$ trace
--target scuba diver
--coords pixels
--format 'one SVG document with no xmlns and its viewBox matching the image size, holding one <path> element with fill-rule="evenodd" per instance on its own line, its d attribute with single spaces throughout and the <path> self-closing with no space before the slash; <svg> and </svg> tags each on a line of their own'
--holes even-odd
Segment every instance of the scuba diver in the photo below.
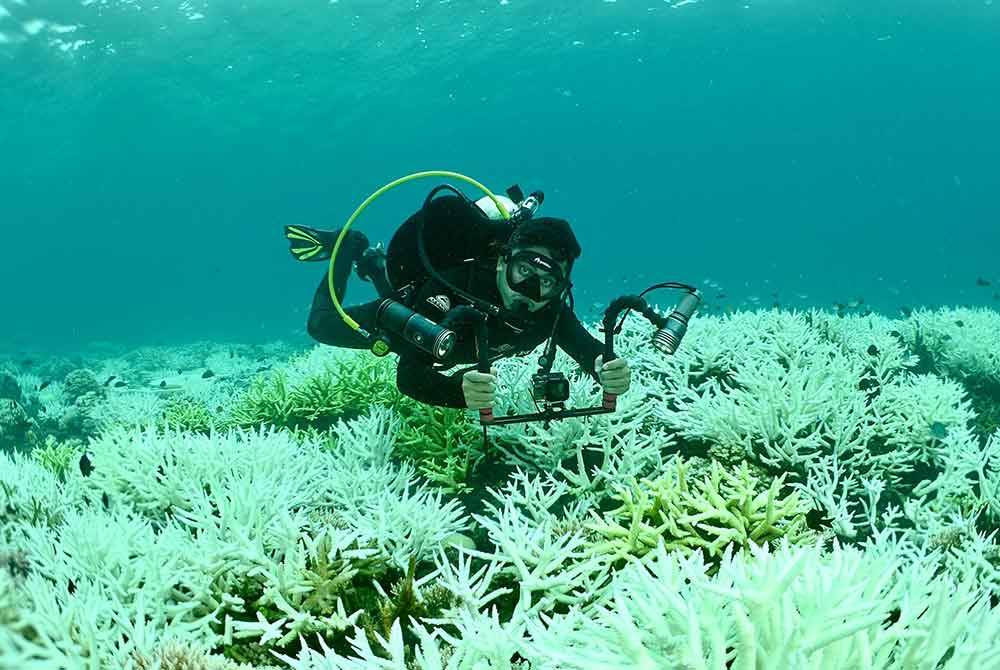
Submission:
<svg viewBox="0 0 1000 670">
<path fill-rule="evenodd" d="M 539 191 L 526 198 L 517 186 L 510 187 L 507 197 L 490 194 L 474 202 L 452 186 L 434 188 L 420 209 L 406 220 L 385 250 L 371 247 L 368 238 L 360 231 L 339 229 L 331 232 L 293 225 L 284 227 L 295 259 L 331 262 L 331 267 L 316 290 L 308 320 L 309 335 L 326 345 L 398 354 L 396 384 L 401 393 L 429 405 L 480 410 L 481 417 L 491 417 L 497 381 L 492 363 L 501 358 L 526 355 L 548 340 L 542 360 L 543 372 L 532 377 L 534 399 L 562 403 L 569 395 L 566 377 L 550 371 L 557 345 L 609 394 L 616 397 L 630 389 L 630 368 L 622 358 L 605 359 L 606 345 L 587 331 L 574 312 L 570 290 L 573 267 L 582 250 L 566 219 L 533 216 L 544 197 Z M 352 269 L 361 280 L 374 283 L 378 299 L 341 309 Z M 460 363 L 478 364 L 445 374 Z"/>
</svg>

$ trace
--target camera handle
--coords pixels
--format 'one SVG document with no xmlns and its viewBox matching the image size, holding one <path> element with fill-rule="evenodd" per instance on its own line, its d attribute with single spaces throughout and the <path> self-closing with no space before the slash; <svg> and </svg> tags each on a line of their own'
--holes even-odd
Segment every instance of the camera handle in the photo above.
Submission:
<svg viewBox="0 0 1000 670">
<path fill-rule="evenodd" d="M 606 363 L 614 360 L 615 356 L 613 343 L 614 329 L 605 329 L 605 347 L 602 362 Z M 602 399 L 602 407 L 609 412 L 614 412 L 617 408 L 617 395 L 604 391 Z"/>
<path fill-rule="evenodd" d="M 542 411 L 533 413 L 495 417 L 491 408 L 480 409 L 480 423 L 484 429 L 484 441 L 486 438 L 486 427 L 492 425 L 504 425 L 542 421 L 546 422 L 563 419 L 612 413 L 616 411 L 617 395 L 604 393 L 601 406 L 588 408 L 555 410 L 549 407 Z M 488 335 L 485 316 L 477 326 L 477 345 L 479 360 L 477 369 L 481 372 L 489 372 Z M 551 338 L 540 360 L 540 373 L 551 370 L 555 354 L 554 338 Z M 614 328 L 605 331 L 604 361 L 612 360 L 614 356 L 613 340 L 614 336 Z"/>
<path fill-rule="evenodd" d="M 488 316 L 485 312 L 473 306 L 461 305 L 452 308 L 441 322 L 441 327 L 449 329 L 459 324 L 473 324 L 475 331 L 475 339 L 478 358 L 476 368 L 478 372 L 490 373 L 489 342 L 487 323 Z M 480 422 L 484 426 L 493 422 L 492 408 L 484 408 L 479 410 Z"/>
<path fill-rule="evenodd" d="M 489 355 L 489 344 L 487 324 L 487 319 L 485 314 L 480 313 L 480 317 L 476 324 L 476 344 L 478 356 L 477 369 L 479 372 L 488 374 L 491 370 Z M 484 442 L 486 439 L 486 426 L 494 422 L 492 407 L 488 407 L 479 409 L 480 423 L 484 428 Z"/>
</svg>

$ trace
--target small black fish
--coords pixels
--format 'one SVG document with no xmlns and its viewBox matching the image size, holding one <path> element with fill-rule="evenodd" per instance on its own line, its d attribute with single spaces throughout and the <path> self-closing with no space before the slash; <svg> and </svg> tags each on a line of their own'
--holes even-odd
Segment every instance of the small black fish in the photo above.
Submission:
<svg viewBox="0 0 1000 670">
<path fill-rule="evenodd" d="M 83 476 L 89 476 L 94 469 L 90 460 L 85 452 L 81 457 L 79 463 L 79 467 L 81 472 Z"/>
<path fill-rule="evenodd" d="M 865 405 L 869 406 L 872 401 L 880 395 L 881 391 L 880 385 L 878 381 L 871 377 L 865 377 L 859 381 L 858 389 L 866 393 Z"/>
<path fill-rule="evenodd" d="M 102 505 L 106 511 L 109 507 L 109 498 L 107 492 L 103 492 L 101 500 L 102 500 Z"/>
<path fill-rule="evenodd" d="M 263 366 L 258 368 L 257 369 L 256 371 L 257 373 L 262 372 L 268 370 L 270 366 Z"/>
<path fill-rule="evenodd" d="M 215 376 L 215 375 L 210 369 L 206 369 L 202 374 L 201 376 L 203 379 L 207 379 Z"/>
<path fill-rule="evenodd" d="M 48 387 L 51 383 L 50 381 L 43 381 L 38 387 L 38 391 L 41 391 Z"/>
<path fill-rule="evenodd" d="M 868 355 L 872 356 L 876 356 L 880 353 L 876 345 L 873 344 L 868 347 L 867 351 Z"/>
<path fill-rule="evenodd" d="M 177 369 L 177 374 L 183 374 L 183 370 L 181 369 Z"/>
<path fill-rule="evenodd" d="M 112 375 L 108 377 L 108 378 L 103 384 L 103 386 L 107 387 L 111 382 L 113 380 L 117 377 L 116 375 Z"/>
<path fill-rule="evenodd" d="M 123 381 L 124 380 L 119 380 L 114 383 L 114 387 L 116 388 L 120 388 L 127 385 L 127 382 Z"/>
<path fill-rule="evenodd" d="M 167 386 L 167 384 L 165 380 L 162 380 L 159 385 L 159 388 L 166 388 Z"/>
<path fill-rule="evenodd" d="M 955 323 L 956 326 L 960 327 L 964 327 L 964 322 L 961 320 L 956 320 Z"/>
<path fill-rule="evenodd" d="M 68 581 L 67 590 L 69 594 L 73 594 L 77 588 L 73 580 L 69 579 Z"/>
<path fill-rule="evenodd" d="M 987 287 L 991 285 L 990 281 L 981 277 L 979 277 L 976 281 L 976 286 L 983 287 Z"/>
</svg>

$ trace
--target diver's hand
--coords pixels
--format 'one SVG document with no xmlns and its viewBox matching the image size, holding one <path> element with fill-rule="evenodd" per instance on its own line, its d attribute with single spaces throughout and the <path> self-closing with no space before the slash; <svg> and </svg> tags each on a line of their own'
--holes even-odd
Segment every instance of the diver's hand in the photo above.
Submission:
<svg viewBox="0 0 1000 670">
<path fill-rule="evenodd" d="M 603 354 L 595 359 L 595 368 L 601 384 L 605 392 L 616 395 L 624 394 L 630 388 L 630 369 L 627 363 L 624 359 L 618 358 L 603 364 Z"/>
<path fill-rule="evenodd" d="M 475 409 L 492 408 L 494 400 L 496 377 L 496 369 L 492 368 L 492 375 L 474 370 L 463 374 L 462 389 L 466 404 L 469 409 Z"/>
</svg>

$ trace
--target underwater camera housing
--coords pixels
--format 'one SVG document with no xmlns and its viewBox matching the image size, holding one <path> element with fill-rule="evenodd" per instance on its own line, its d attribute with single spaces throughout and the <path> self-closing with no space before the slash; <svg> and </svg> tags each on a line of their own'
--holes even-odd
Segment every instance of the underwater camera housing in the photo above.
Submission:
<svg viewBox="0 0 1000 670">
<path fill-rule="evenodd" d="M 685 284 L 669 282 L 651 286 L 638 295 L 623 295 L 612 301 L 604 313 L 602 328 L 605 338 L 603 360 L 608 361 L 614 360 L 614 335 L 621 332 L 622 324 L 630 311 L 637 311 L 656 328 L 649 342 L 658 350 L 667 355 L 674 354 L 686 331 L 687 323 L 700 303 L 700 294 L 696 288 Z M 569 383 L 564 374 L 550 372 L 555 352 L 553 341 L 551 337 L 540 360 L 540 369 L 532 378 L 532 397 L 536 404 L 541 403 L 540 411 L 536 413 L 494 417 L 491 410 L 480 410 L 480 419 L 482 425 L 499 425 L 537 421 L 548 421 L 610 413 L 617 410 L 617 396 L 604 392 L 601 406 L 588 408 L 566 409 L 563 405 L 569 397 Z M 683 289 L 686 294 L 672 312 L 665 317 L 657 313 L 642 297 L 650 291 L 661 288 Z M 479 370 L 489 370 L 488 365 L 484 368 L 481 360 Z"/>
<path fill-rule="evenodd" d="M 535 402 L 540 402 L 551 405 L 562 403 L 568 400 L 570 393 L 569 381 L 562 372 L 550 373 L 537 373 L 531 376 L 532 386 L 532 396 Z"/>
</svg>

